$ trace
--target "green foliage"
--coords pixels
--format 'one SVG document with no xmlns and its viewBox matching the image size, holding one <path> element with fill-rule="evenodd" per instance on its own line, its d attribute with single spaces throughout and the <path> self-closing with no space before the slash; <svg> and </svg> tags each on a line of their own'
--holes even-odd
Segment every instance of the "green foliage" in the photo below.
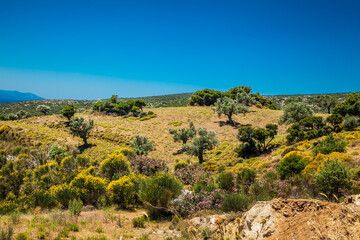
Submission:
<svg viewBox="0 0 360 240">
<path fill-rule="evenodd" d="M 248 208 L 251 202 L 252 202 L 251 198 L 244 194 L 239 194 L 233 193 L 235 194 L 230 194 L 225 196 L 221 204 L 221 209 L 225 212 L 229 212 L 233 211 L 234 212 L 244 211 L 248 210 Z"/>
<path fill-rule="evenodd" d="M 136 217 L 138 218 L 133 218 L 132 223 L 134 228 L 144 228 L 145 226 L 145 219 L 142 217 Z"/>
<path fill-rule="evenodd" d="M 307 117 L 303 119 L 298 123 L 295 123 L 290 126 L 287 130 L 288 134 L 289 133 L 286 137 L 289 142 L 296 142 L 305 140 L 309 140 L 330 134 L 333 130 L 330 126 L 325 125 L 323 118 L 319 116 L 310 116 L 312 117 Z"/>
<path fill-rule="evenodd" d="M 324 167 L 321 168 L 319 173 L 315 176 L 315 182 L 320 192 L 326 194 L 329 199 L 339 198 L 343 196 L 345 191 L 351 188 L 352 185 L 350 172 L 345 167 L 342 163 L 336 159 L 334 160 L 328 160 L 324 163 Z"/>
<path fill-rule="evenodd" d="M 37 105 L 36 111 L 43 113 L 45 115 L 47 115 L 50 111 L 50 107 L 45 105 L 39 105 L 38 107 Z"/>
<path fill-rule="evenodd" d="M 244 91 L 245 92 L 241 92 L 236 95 L 236 97 L 237 103 L 238 103 L 245 106 L 250 106 L 255 104 L 256 102 L 256 101 L 253 96 L 253 95 L 250 94 Z"/>
<path fill-rule="evenodd" d="M 338 132 L 341 131 L 341 127 L 340 125 L 343 121 L 344 119 L 342 115 L 337 114 L 333 114 L 328 117 L 327 117 L 326 121 L 332 125 L 334 131 Z"/>
<path fill-rule="evenodd" d="M 75 199 L 71 201 L 70 201 L 68 209 L 70 213 L 74 216 L 79 216 L 82 210 L 83 206 L 83 202 L 79 199 Z"/>
<path fill-rule="evenodd" d="M 265 97 L 259 95 L 261 94 L 257 93 L 255 94 L 251 94 L 251 95 L 255 101 L 260 103 L 261 105 L 262 106 L 269 109 L 274 110 L 278 109 L 277 108 L 270 99 L 265 98 Z"/>
<path fill-rule="evenodd" d="M 125 209 L 130 208 L 133 204 L 134 206 L 136 198 L 135 197 L 137 193 L 136 191 L 136 187 L 132 179 L 128 176 L 123 176 L 118 179 L 118 180 L 110 182 L 108 186 L 107 191 L 109 193 L 109 197 L 111 202 L 118 205 L 121 208 Z"/>
<path fill-rule="evenodd" d="M 232 125 L 234 125 L 234 123 L 232 119 L 232 116 L 236 114 L 242 113 L 244 114 L 249 112 L 248 107 L 244 105 L 238 103 L 234 100 L 228 97 L 225 97 L 217 99 L 216 106 L 216 110 L 218 114 L 219 117 L 223 114 L 227 116 L 228 118 L 227 124 Z"/>
<path fill-rule="evenodd" d="M 89 138 L 91 131 L 94 126 L 94 121 L 91 119 L 90 118 L 87 122 L 84 118 L 80 117 L 75 117 L 70 123 L 70 132 L 72 135 L 80 137 L 84 141 L 84 145 L 87 146 L 88 144 L 87 139 Z"/>
<path fill-rule="evenodd" d="M 328 114 L 332 113 L 331 112 L 331 109 L 335 107 L 338 101 L 337 100 L 334 96 L 330 95 L 320 95 L 316 97 L 316 102 L 319 107 L 323 107 L 327 109 Z"/>
<path fill-rule="evenodd" d="M 154 144 L 151 140 L 150 142 L 147 136 L 144 136 L 136 135 L 134 139 L 130 143 L 131 146 L 138 156 L 139 155 L 147 155 L 149 151 L 155 150 L 154 149 Z"/>
<path fill-rule="evenodd" d="M 23 110 L 21 110 L 16 113 L 17 119 L 25 119 L 31 117 L 31 114 Z"/>
<path fill-rule="evenodd" d="M 332 111 L 333 114 L 338 114 L 344 116 L 348 115 L 347 114 L 351 116 L 360 116 L 360 93 L 351 93 L 347 99 L 343 103 L 336 105 L 334 109 Z"/>
<path fill-rule="evenodd" d="M 17 234 L 17 236 L 15 238 L 15 240 L 27 240 L 28 238 L 26 233 L 21 233 Z"/>
<path fill-rule="evenodd" d="M 309 106 L 305 103 L 301 102 L 291 102 L 286 106 L 284 110 L 284 114 L 281 117 L 279 123 L 282 124 L 296 123 L 305 118 L 308 117 L 312 116 L 313 112 Z"/>
<path fill-rule="evenodd" d="M 180 193 L 182 189 L 182 183 L 178 180 L 172 175 L 168 173 L 159 173 L 147 179 L 140 185 L 139 197 L 141 201 L 142 201 L 149 212 L 151 217 L 155 218 L 159 218 L 163 215 L 168 213 L 168 207 L 171 200 L 177 197 Z"/>
<path fill-rule="evenodd" d="M 78 232 L 79 230 L 79 226 L 76 224 L 69 224 L 67 229 L 70 231 L 74 232 Z"/>
<path fill-rule="evenodd" d="M 146 104 L 144 100 L 140 99 L 132 100 L 134 99 L 129 99 L 125 101 L 118 101 L 117 95 L 113 95 L 109 100 L 96 102 L 93 106 L 93 111 L 104 112 L 107 114 L 127 115 L 128 113 L 132 112 L 134 116 L 137 115 L 138 111 L 143 109 L 142 108 L 147 105 Z"/>
<path fill-rule="evenodd" d="M 315 147 L 314 146 L 313 152 L 315 156 L 320 153 L 325 154 L 329 154 L 333 152 L 345 152 L 346 146 L 346 142 L 341 140 L 335 139 L 333 135 L 334 134 L 331 134 L 328 136 L 323 140 L 319 141 Z"/>
<path fill-rule="evenodd" d="M 194 106 L 194 105 L 205 106 L 210 106 L 215 104 L 217 100 L 217 99 L 221 97 L 222 93 L 218 91 L 207 89 L 203 89 L 205 90 L 198 91 L 194 93 L 191 97 L 189 101 L 189 105 Z"/>
<path fill-rule="evenodd" d="M 212 150 L 214 148 L 219 144 L 219 140 L 216 136 L 216 132 L 211 130 L 212 131 L 208 131 L 206 128 L 203 128 L 199 127 L 197 131 L 198 136 L 194 138 L 191 144 L 185 144 L 184 147 L 185 151 L 190 155 L 198 156 L 199 162 L 201 165 L 204 161 L 203 157 L 204 153 L 208 150 Z"/>
<path fill-rule="evenodd" d="M 343 123 L 343 128 L 347 131 L 351 131 L 353 130 L 360 125 L 360 123 L 358 119 L 354 116 L 346 115 L 345 118 L 344 125 Z"/>
<path fill-rule="evenodd" d="M 306 160 L 302 159 L 303 158 L 299 155 L 295 153 L 293 153 L 282 160 L 277 167 L 277 171 L 278 171 L 282 180 L 287 179 L 290 177 L 292 177 L 297 174 L 301 173 L 301 171 L 305 168 L 308 163 Z"/>
<path fill-rule="evenodd" d="M 265 128 L 259 128 L 255 129 L 250 126 L 239 127 L 237 138 L 243 143 L 236 149 L 236 151 L 240 157 L 247 157 L 254 154 L 258 154 L 265 151 L 269 148 L 271 142 L 275 137 L 277 133 L 278 127 L 276 124 L 267 124 Z"/>
<path fill-rule="evenodd" d="M 216 183 L 217 183 L 219 188 L 225 190 L 229 192 L 233 191 L 233 189 L 235 186 L 235 178 L 233 173 L 231 172 L 223 172 L 219 174 L 218 175 L 216 178 Z"/>
<path fill-rule="evenodd" d="M 65 106 L 61 112 L 64 117 L 65 117 L 70 121 L 71 119 L 74 115 L 76 111 L 75 106 L 71 104 L 72 105 L 69 105 Z"/>
<path fill-rule="evenodd" d="M 50 159 L 52 160 L 56 160 L 57 162 L 61 162 L 61 160 L 67 156 L 68 156 L 68 152 L 67 151 L 56 144 L 53 144 L 50 148 L 49 152 L 48 153 Z"/>
<path fill-rule="evenodd" d="M 238 184 L 243 185 L 248 187 L 255 182 L 256 174 L 257 173 L 253 170 L 249 168 L 242 168 L 237 174 L 236 179 Z"/>
<path fill-rule="evenodd" d="M 189 139 L 193 138 L 196 134 L 196 130 L 193 123 L 191 121 L 189 124 L 189 128 L 173 129 L 169 129 L 170 134 L 172 134 L 175 142 L 182 142 L 182 144 L 186 144 Z"/>
<path fill-rule="evenodd" d="M 111 154 L 113 155 L 109 155 L 106 159 L 101 162 L 100 166 L 100 170 L 102 174 L 110 180 L 113 180 L 118 178 L 121 176 L 128 174 L 130 171 L 130 163 L 127 159 L 123 154 Z"/>
</svg>

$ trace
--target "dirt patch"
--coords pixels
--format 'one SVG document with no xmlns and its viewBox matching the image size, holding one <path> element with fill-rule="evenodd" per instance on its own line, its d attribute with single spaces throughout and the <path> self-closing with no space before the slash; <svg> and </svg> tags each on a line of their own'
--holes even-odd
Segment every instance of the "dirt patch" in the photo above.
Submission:
<svg viewBox="0 0 360 240">
<path fill-rule="evenodd" d="M 243 226 L 242 237 L 246 239 L 292 239 L 296 240 L 321 239 L 360 239 L 360 195 L 346 197 L 344 202 L 340 204 L 325 202 L 317 200 L 297 199 L 277 199 L 266 202 L 259 202 L 243 216 Z"/>
</svg>

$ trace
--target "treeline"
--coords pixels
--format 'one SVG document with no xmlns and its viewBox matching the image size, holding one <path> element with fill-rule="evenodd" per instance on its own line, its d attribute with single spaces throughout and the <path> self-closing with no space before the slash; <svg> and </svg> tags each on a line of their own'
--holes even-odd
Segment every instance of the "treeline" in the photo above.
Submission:
<svg viewBox="0 0 360 240">
<path fill-rule="evenodd" d="M 215 105 L 218 99 L 226 97 L 233 99 L 233 100 L 237 98 L 239 94 L 244 93 L 249 94 L 256 102 L 257 107 L 264 108 L 272 109 L 275 110 L 277 109 L 275 105 L 273 104 L 271 100 L 265 98 L 258 93 L 251 93 L 252 89 L 251 87 L 245 86 L 240 86 L 229 89 L 228 91 L 223 92 L 214 90 L 206 89 L 199 91 L 195 92 L 191 97 L 189 101 L 189 105 L 194 106 L 194 105 L 203 106 L 208 106 Z"/>
</svg>

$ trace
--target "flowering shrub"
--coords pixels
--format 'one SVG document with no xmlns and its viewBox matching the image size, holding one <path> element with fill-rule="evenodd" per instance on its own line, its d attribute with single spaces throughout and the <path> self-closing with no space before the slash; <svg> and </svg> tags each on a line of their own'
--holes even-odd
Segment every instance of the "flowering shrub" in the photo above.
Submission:
<svg viewBox="0 0 360 240">
<path fill-rule="evenodd" d="M 68 184 L 60 184 L 62 185 L 57 185 L 53 186 L 50 188 L 50 192 L 53 198 L 58 202 L 64 207 L 67 208 L 69 204 L 70 201 L 78 195 L 78 191 L 76 188 L 72 187 Z"/>
<path fill-rule="evenodd" d="M 210 209 L 215 210 L 220 208 L 221 206 L 220 204 L 223 199 L 223 195 L 220 189 L 216 189 L 210 192 L 202 191 L 197 193 L 189 191 L 183 191 L 180 195 L 176 200 L 174 206 L 177 212 L 182 216 L 187 216 L 195 213 L 202 210 Z"/>
<path fill-rule="evenodd" d="M 168 171 L 168 168 L 163 160 L 149 158 L 145 156 L 141 156 L 139 155 L 130 160 L 131 164 L 131 166 L 135 171 L 145 175 L 150 176 L 158 172 L 164 171 L 164 172 Z"/>
<path fill-rule="evenodd" d="M 207 183 L 211 181 L 211 175 L 207 172 L 201 167 L 193 164 L 191 164 L 184 167 L 178 169 L 174 171 L 174 175 L 184 184 L 189 185 L 194 185 L 198 182 L 201 181 Z"/>
<path fill-rule="evenodd" d="M 112 181 L 108 186 L 107 190 L 109 193 L 110 200 L 111 202 L 116 204 L 121 208 L 127 208 L 135 203 L 135 198 L 136 190 L 135 185 L 128 176 L 124 176 L 120 178 L 118 179 L 120 180 Z"/>
<path fill-rule="evenodd" d="M 123 154 L 113 154 L 108 156 L 108 158 L 107 158 L 101 162 L 100 166 L 100 170 L 102 174 L 106 177 L 111 180 L 115 180 L 120 176 L 128 174 L 130 171 L 129 163 L 126 158 Z"/>
<path fill-rule="evenodd" d="M 95 177 L 89 174 L 84 173 L 80 173 L 71 181 L 70 186 L 74 188 L 78 188 L 79 194 L 82 201 L 86 204 L 90 204 L 95 205 L 101 196 L 105 194 L 106 190 L 107 181 L 103 178 Z"/>
</svg>

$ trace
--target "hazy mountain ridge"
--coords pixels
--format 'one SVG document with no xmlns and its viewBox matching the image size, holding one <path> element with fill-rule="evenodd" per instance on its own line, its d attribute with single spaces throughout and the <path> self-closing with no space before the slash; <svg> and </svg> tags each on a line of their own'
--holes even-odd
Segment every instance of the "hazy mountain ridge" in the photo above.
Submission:
<svg viewBox="0 0 360 240">
<path fill-rule="evenodd" d="M 17 91 L 0 90 L 0 103 L 8 103 L 24 101 L 41 100 L 45 99 L 32 93 L 25 93 Z"/>
</svg>

